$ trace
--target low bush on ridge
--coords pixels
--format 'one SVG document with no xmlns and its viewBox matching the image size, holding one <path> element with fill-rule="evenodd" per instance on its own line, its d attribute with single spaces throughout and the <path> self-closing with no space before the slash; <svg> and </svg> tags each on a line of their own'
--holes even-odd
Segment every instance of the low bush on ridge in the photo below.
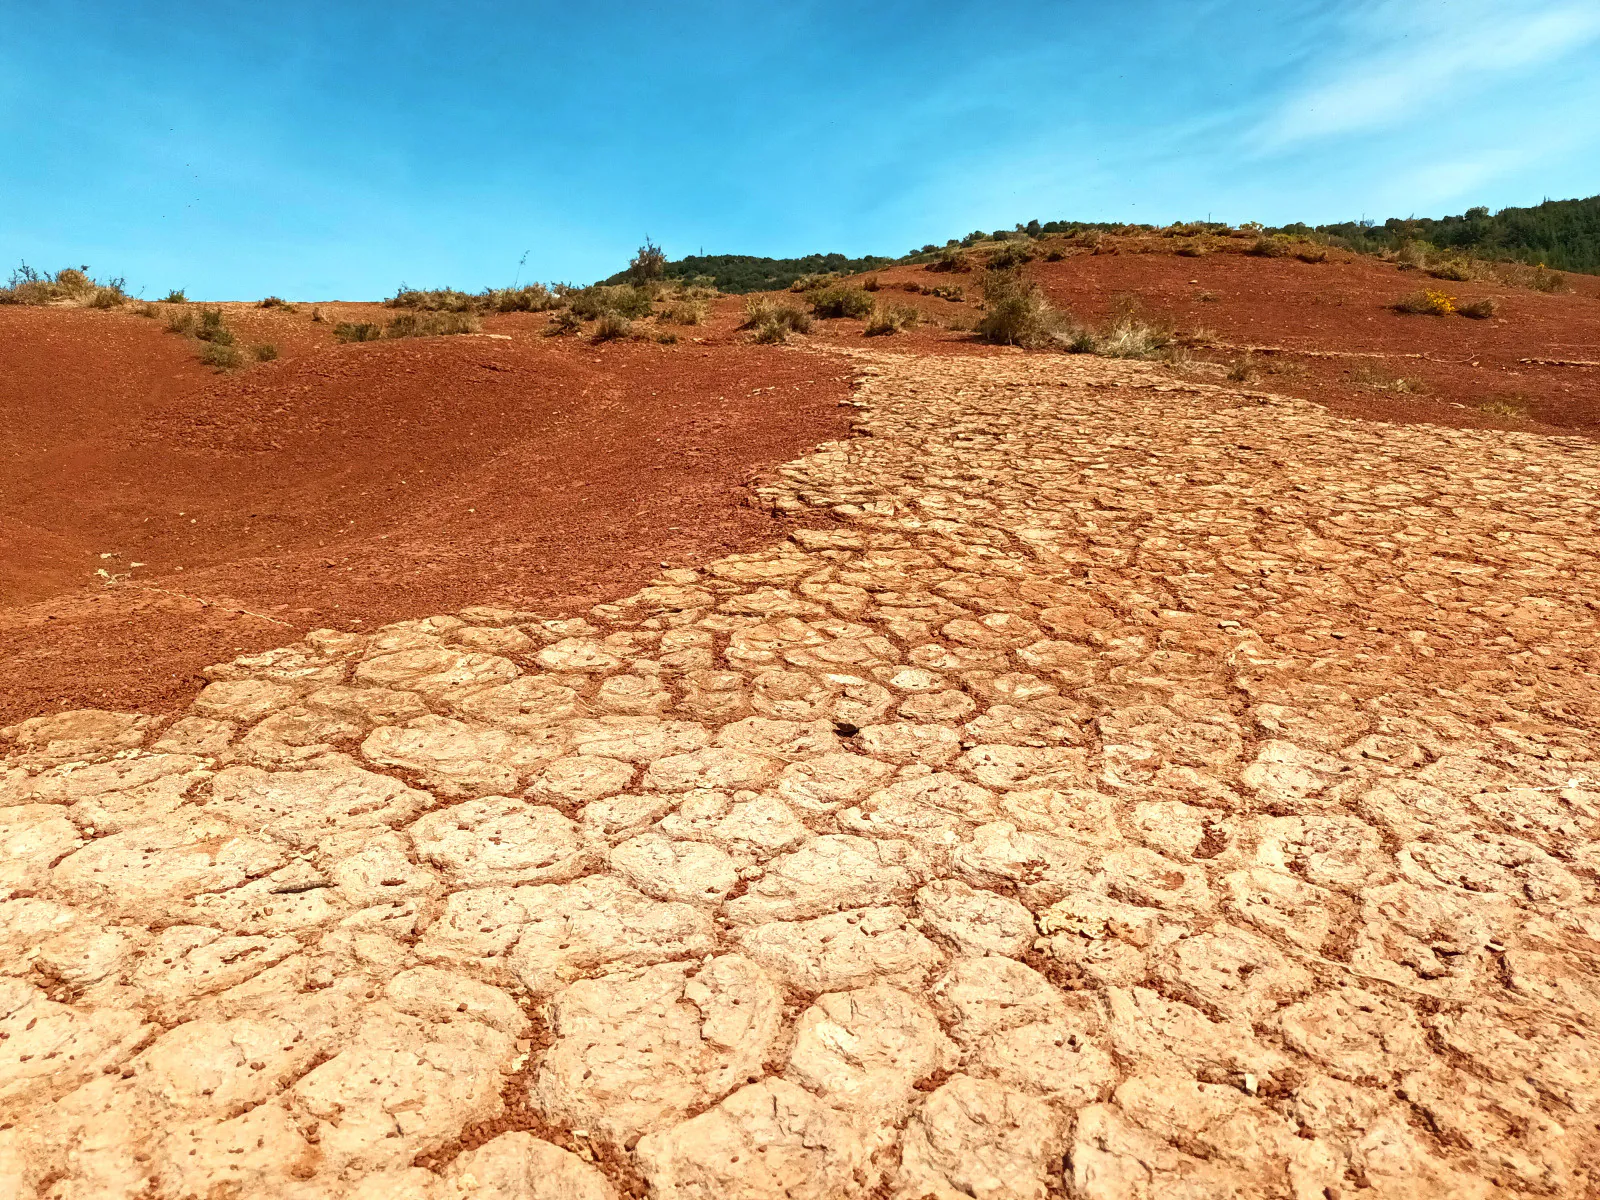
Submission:
<svg viewBox="0 0 1600 1200">
<path fill-rule="evenodd" d="M 609 314 L 629 319 L 635 319 L 649 316 L 653 310 L 654 290 L 650 285 L 596 285 L 574 291 L 567 296 L 567 304 L 575 314 L 584 319 L 597 319 Z"/>
<path fill-rule="evenodd" d="M 455 335 L 477 332 L 481 327 L 478 318 L 473 313 L 430 310 L 403 313 L 384 325 L 371 322 L 340 322 L 335 325 L 332 332 L 339 343 L 356 343 L 390 339 Z"/>
<path fill-rule="evenodd" d="M 13 271 L 6 286 L 0 289 L 0 303 L 37 306 L 56 305 L 71 305 L 106 309 L 120 306 L 128 301 L 123 279 L 115 278 L 102 283 L 89 276 L 87 266 L 63 269 L 53 274 L 36 270 L 24 262 Z"/>
<path fill-rule="evenodd" d="M 1030 244 L 1022 241 L 1008 241 L 988 257 L 986 265 L 991 270 L 1004 270 L 1013 269 L 1033 260 L 1035 253 Z"/>
<path fill-rule="evenodd" d="M 545 285 L 536 283 L 519 287 L 491 288 L 479 293 L 469 293 L 450 288 L 432 289 L 411 289 L 402 284 L 395 296 L 385 301 L 387 307 L 417 310 L 460 313 L 507 312 L 541 312 L 560 307 L 566 301 Z"/>
<path fill-rule="evenodd" d="M 470 313 L 460 312 L 415 312 L 402 314 L 389 322 L 383 331 L 386 338 L 424 337 L 476 333 L 481 327 L 477 317 Z"/>
</svg>

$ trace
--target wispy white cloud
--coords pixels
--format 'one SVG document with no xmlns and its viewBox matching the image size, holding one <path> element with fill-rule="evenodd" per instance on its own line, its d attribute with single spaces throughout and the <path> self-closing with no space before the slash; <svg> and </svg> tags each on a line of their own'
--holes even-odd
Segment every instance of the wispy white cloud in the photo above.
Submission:
<svg viewBox="0 0 1600 1200">
<path fill-rule="evenodd" d="M 1256 143 L 1264 149 L 1279 149 L 1330 136 L 1374 130 L 1434 113 L 1459 93 L 1489 80 L 1520 75 L 1586 48 L 1600 37 L 1600 5 L 1472 0 L 1422 6 L 1411 0 L 1383 0 L 1359 11 L 1345 28 L 1346 42 L 1357 47 L 1339 55 L 1321 75 L 1284 98 L 1256 130 Z"/>
</svg>

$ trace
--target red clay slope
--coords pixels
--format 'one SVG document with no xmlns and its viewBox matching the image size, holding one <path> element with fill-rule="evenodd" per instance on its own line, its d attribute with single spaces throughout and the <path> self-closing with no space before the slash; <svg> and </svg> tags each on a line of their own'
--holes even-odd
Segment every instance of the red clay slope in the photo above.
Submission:
<svg viewBox="0 0 1600 1200">
<path fill-rule="evenodd" d="M 543 318 L 508 318 L 490 325 L 501 334 L 338 346 L 304 314 L 229 314 L 247 340 L 275 339 L 285 358 L 225 377 L 195 362 L 192 344 L 128 313 L 8 308 L 0 315 L 0 723 L 66 706 L 162 708 L 188 701 L 203 665 L 282 643 L 317 625 L 352 627 L 479 604 L 550 608 L 585 604 L 635 588 L 664 562 L 701 561 L 781 535 L 781 524 L 743 503 L 747 477 L 848 431 L 847 365 L 770 347 L 584 343 L 536 336 Z"/>
</svg>

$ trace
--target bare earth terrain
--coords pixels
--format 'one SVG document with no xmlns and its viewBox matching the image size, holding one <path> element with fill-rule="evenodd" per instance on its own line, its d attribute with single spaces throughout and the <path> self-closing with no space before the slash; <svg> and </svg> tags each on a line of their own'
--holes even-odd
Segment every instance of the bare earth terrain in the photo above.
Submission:
<svg viewBox="0 0 1600 1200">
<path fill-rule="evenodd" d="M 331 1200 L 857 1198 L 1441 1198 L 1593 1195 L 1600 1105 L 1600 689 L 1596 688 L 1600 449 L 1586 434 L 1381 424 L 1259 388 L 1089 357 L 929 351 L 917 355 L 769 352 L 808 381 L 861 373 L 859 430 L 769 474 L 759 493 L 792 534 L 663 572 L 590 608 L 476 607 L 367 630 L 342 624 L 208 670 L 205 690 L 175 710 L 61 712 L 18 722 L 0 740 L 0 939 L 0 1180 L 18 1197 Z"/>
</svg>

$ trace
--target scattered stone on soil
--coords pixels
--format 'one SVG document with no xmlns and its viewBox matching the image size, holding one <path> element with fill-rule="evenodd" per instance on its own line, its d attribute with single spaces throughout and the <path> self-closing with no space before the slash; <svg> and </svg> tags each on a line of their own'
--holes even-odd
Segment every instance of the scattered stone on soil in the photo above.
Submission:
<svg viewBox="0 0 1600 1200">
<path fill-rule="evenodd" d="M 788 543 L 664 574 L 644 590 L 581 615 L 473 609 L 356 634 L 317 631 L 295 646 L 226 663 L 178 720 L 81 710 L 0 729 L 0 1191 L 29 1200 L 460 1200 L 951 1198 L 1433 1198 L 1589 1195 L 1600 1185 L 1600 687 L 1600 452 L 1585 438 L 1354 423 L 1302 401 L 1180 382 L 1147 364 L 1055 357 L 861 356 L 863 437 L 824 446 L 761 485 L 762 501 L 803 525 Z"/>
</svg>

